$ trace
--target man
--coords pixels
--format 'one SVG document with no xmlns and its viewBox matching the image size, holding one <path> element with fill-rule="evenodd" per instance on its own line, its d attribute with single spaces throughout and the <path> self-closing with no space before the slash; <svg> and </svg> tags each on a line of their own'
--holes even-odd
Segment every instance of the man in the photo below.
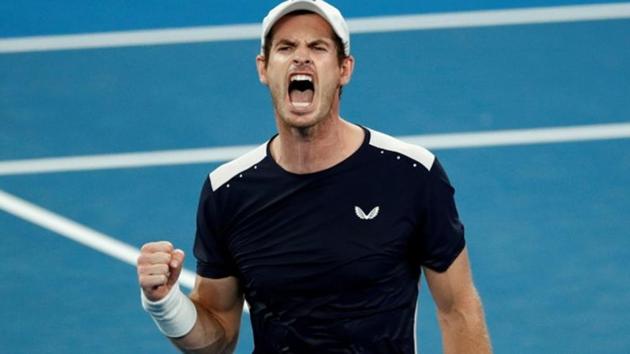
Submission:
<svg viewBox="0 0 630 354">
<path fill-rule="evenodd" d="M 256 353 L 415 353 L 416 311 L 419 276 L 423 268 L 437 306 L 445 353 L 490 353 L 490 346 L 481 304 L 472 282 L 463 233 L 453 199 L 454 192 L 440 164 L 430 152 L 345 121 L 339 117 L 341 88 L 350 81 L 354 65 L 347 26 L 338 10 L 321 0 L 294 0 L 281 3 L 263 20 L 262 51 L 256 60 L 260 81 L 270 88 L 278 132 L 269 142 L 212 172 L 203 187 L 199 204 L 194 252 L 198 262 L 196 284 L 188 299 L 176 285 L 185 255 L 166 241 L 144 244 L 137 264 L 144 308 L 150 313 L 161 331 L 182 351 L 197 353 L 221 353 L 233 351 L 237 341 L 244 298 L 249 304 Z"/>
</svg>

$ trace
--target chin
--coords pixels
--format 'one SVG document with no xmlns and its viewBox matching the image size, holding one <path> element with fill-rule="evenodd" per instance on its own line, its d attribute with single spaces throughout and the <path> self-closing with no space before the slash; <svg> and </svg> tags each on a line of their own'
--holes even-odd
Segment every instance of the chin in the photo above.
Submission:
<svg viewBox="0 0 630 354">
<path fill-rule="evenodd" d="M 287 107 L 280 112 L 280 117 L 282 122 L 286 125 L 293 128 L 308 128 L 314 126 L 322 120 L 320 116 L 319 112 L 315 111 L 305 112 L 296 112 Z"/>
<path fill-rule="evenodd" d="M 309 118 L 302 116 L 294 116 L 292 117 L 288 117 L 284 119 L 283 120 L 283 121 L 287 126 L 291 128 L 302 129 L 307 129 L 312 127 L 318 124 L 319 122 L 320 121 L 314 118 Z"/>
</svg>

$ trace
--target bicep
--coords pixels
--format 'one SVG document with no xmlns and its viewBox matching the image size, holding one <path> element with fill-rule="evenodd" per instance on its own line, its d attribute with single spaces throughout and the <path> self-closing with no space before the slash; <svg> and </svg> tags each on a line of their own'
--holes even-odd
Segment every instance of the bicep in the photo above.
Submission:
<svg viewBox="0 0 630 354">
<path fill-rule="evenodd" d="M 207 278 L 197 275 L 194 288 L 190 295 L 191 299 L 211 316 L 223 327 L 227 338 L 232 339 L 236 337 L 238 333 L 243 307 L 243 296 L 237 278 L 232 276 L 218 279 Z"/>
<path fill-rule="evenodd" d="M 438 272 L 428 268 L 424 268 L 427 283 L 437 307 L 440 312 L 449 312 L 455 307 L 478 301 L 478 296 L 473 283 L 467 249 L 465 246 L 464 248 L 449 267 L 443 272 Z"/>
</svg>

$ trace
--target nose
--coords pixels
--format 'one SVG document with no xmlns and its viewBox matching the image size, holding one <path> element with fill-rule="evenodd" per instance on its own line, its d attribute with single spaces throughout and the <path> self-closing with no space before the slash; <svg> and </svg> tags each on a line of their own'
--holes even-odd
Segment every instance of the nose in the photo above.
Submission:
<svg viewBox="0 0 630 354">
<path fill-rule="evenodd" d="M 295 50 L 293 58 L 293 63 L 296 65 L 300 65 L 311 64 L 311 60 L 309 52 L 307 48 L 301 47 L 299 47 Z"/>
</svg>

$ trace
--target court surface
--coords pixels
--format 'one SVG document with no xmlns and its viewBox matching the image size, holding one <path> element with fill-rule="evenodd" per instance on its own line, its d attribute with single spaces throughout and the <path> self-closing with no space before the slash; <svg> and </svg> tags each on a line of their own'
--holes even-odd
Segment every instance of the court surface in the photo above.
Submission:
<svg viewBox="0 0 630 354">
<path fill-rule="evenodd" d="M 346 0 L 335 2 L 349 19 L 383 19 L 390 30 L 375 31 L 372 23 L 352 37 L 352 52 L 358 62 L 351 84 L 343 90 L 342 115 L 348 120 L 428 146 L 441 160 L 457 190 L 456 199 L 464 221 L 475 280 L 482 297 L 495 353 L 630 353 L 630 275 L 626 264 L 630 256 L 630 59 L 630 3 L 581 1 L 483 1 L 363 2 Z M 191 254 L 197 198 L 205 175 L 220 163 L 269 138 L 275 131 L 268 91 L 257 82 L 254 61 L 260 43 L 250 35 L 246 38 L 46 50 L 32 48 L 33 40 L 24 42 L 21 52 L 7 50 L 16 40 L 46 35 L 44 43 L 60 43 L 76 34 L 112 32 L 125 41 L 142 30 L 144 41 L 157 29 L 217 28 L 226 24 L 246 32 L 262 18 L 274 1 L 149 1 L 133 5 L 127 1 L 49 3 L 28 0 L 0 4 L 0 210 L 0 299 L 0 353 L 175 353 L 141 308 L 133 259 L 137 248 L 149 240 L 168 239 Z M 419 350 L 424 353 L 439 353 L 441 346 L 434 308 L 426 284 L 422 284 L 418 330 Z M 443 13 L 454 25 L 395 29 L 401 22 L 385 16 L 408 16 L 417 24 Z M 565 20 L 533 21 L 523 9 L 533 7 L 575 16 Z M 244 314 L 238 353 L 251 353 L 252 343 L 248 315 Z M 612 4 L 623 7 L 598 19 L 588 17 Z M 193 270 L 195 263 L 189 254 L 185 268 Z M 504 24 L 509 15 L 521 20 Z M 490 23 L 478 24 L 482 14 Z M 538 18 L 553 15 L 543 10 Z"/>
</svg>

